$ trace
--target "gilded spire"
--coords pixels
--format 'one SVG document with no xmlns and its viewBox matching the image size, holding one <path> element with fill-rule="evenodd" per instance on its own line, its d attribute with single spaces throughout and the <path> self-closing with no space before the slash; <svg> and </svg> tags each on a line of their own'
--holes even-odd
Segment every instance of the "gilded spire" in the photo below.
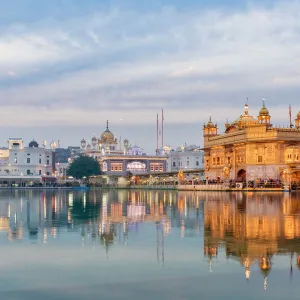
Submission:
<svg viewBox="0 0 300 300">
<path fill-rule="evenodd" d="M 249 113 L 248 107 L 248 103 L 246 102 L 244 110 L 244 116 L 248 116 L 248 111 Z M 247 99 L 248 101 L 248 98 Z"/>
<path fill-rule="evenodd" d="M 107 121 L 106 124 L 107 122 L 106 129 L 107 130 L 109 130 L 108 125 L 109 127 L 109 123 L 107 119 Z"/>
</svg>

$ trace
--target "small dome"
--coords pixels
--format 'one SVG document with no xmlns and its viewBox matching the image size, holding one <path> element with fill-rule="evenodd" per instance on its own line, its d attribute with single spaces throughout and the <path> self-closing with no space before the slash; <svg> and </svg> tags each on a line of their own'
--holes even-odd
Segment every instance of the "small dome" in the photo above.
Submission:
<svg viewBox="0 0 300 300">
<path fill-rule="evenodd" d="M 86 147 L 86 140 L 83 138 L 81 141 L 81 147 L 84 148 Z"/>
<path fill-rule="evenodd" d="M 97 140 L 96 136 L 93 136 L 92 141 L 97 141 Z"/>
<path fill-rule="evenodd" d="M 51 149 L 55 149 L 56 148 L 56 144 L 55 141 L 52 141 L 50 144 Z"/>
<path fill-rule="evenodd" d="M 300 110 L 297 115 L 297 119 L 300 119 Z"/>
<path fill-rule="evenodd" d="M 208 123 L 205 125 L 207 128 L 212 128 L 217 127 L 212 123 L 211 119 L 211 115 L 210 115 Z"/>
<path fill-rule="evenodd" d="M 263 105 L 259 112 L 259 116 L 269 116 L 269 112 L 267 108 L 266 108 L 264 104 Z"/>
<path fill-rule="evenodd" d="M 34 148 L 38 148 L 39 146 L 39 144 L 35 141 L 34 140 L 29 143 L 29 147 Z"/>
<path fill-rule="evenodd" d="M 215 125 L 210 121 L 209 121 L 206 126 L 206 127 L 211 128 L 215 127 Z"/>
</svg>

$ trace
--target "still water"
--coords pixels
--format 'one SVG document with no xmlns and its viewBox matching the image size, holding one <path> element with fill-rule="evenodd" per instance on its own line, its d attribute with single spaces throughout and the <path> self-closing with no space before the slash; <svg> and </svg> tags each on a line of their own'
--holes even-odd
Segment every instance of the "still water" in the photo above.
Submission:
<svg viewBox="0 0 300 300">
<path fill-rule="evenodd" d="M 266 193 L 245 194 L 241 193 L 153 191 L 134 191 L 123 190 L 105 192 L 99 191 L 78 192 L 70 191 L 48 191 L 26 190 L 7 191 L 1 190 L 0 195 L 0 245 L 1 249 L 0 268 L 0 299 L 140 299 L 290 299 L 299 299 L 300 288 L 300 194 Z"/>
</svg>

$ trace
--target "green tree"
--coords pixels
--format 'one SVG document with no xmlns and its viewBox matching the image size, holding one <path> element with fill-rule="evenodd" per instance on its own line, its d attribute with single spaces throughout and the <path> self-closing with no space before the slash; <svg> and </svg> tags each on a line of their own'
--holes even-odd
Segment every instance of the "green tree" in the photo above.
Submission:
<svg viewBox="0 0 300 300">
<path fill-rule="evenodd" d="M 100 175 L 101 173 L 100 167 L 98 161 L 92 157 L 81 155 L 73 161 L 70 165 L 67 170 L 67 175 L 73 177 L 77 179 L 81 179 L 84 177 L 86 177 L 94 175 Z"/>
</svg>

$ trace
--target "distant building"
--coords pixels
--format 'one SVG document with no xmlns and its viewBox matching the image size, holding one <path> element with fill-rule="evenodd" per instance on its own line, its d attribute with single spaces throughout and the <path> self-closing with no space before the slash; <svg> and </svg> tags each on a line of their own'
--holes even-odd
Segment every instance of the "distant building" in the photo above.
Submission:
<svg viewBox="0 0 300 300">
<path fill-rule="evenodd" d="M 169 152 L 168 157 L 168 172 L 172 172 L 182 170 L 192 170 L 203 169 L 204 167 L 204 153 L 197 145 L 183 146 L 179 147 L 175 150 Z"/>
<path fill-rule="evenodd" d="M 80 155 L 82 151 L 81 152 L 81 147 L 77 146 L 68 146 L 68 148 L 66 148 L 70 151 L 71 157 L 71 158 L 77 155 Z"/>
<path fill-rule="evenodd" d="M 117 177 L 143 174 L 147 173 L 166 172 L 167 168 L 167 157 L 164 155 L 160 156 L 154 155 L 147 155 L 143 151 L 143 149 L 136 145 L 131 146 L 128 139 L 124 139 L 123 143 L 115 138 L 113 133 L 109 130 L 108 123 L 105 130 L 99 137 L 93 136 L 90 142 L 88 142 L 84 139 L 81 140 L 81 148 L 83 153 L 93 157 L 98 160 L 102 171 L 104 174 Z"/>
<path fill-rule="evenodd" d="M 39 147 L 39 144 L 34 140 L 29 143 L 28 147 L 25 147 L 22 138 L 9 138 L 8 143 L 8 148 L 0 148 L 0 182 L 4 184 L 8 182 L 15 183 L 24 181 L 33 180 L 42 181 L 43 178 L 51 177 L 54 171 L 54 159 L 53 152 L 49 149 L 44 148 L 46 147 Z"/>
<path fill-rule="evenodd" d="M 62 148 L 55 148 L 54 152 L 55 154 L 55 164 L 69 163 L 69 159 L 71 158 L 71 151 L 67 148 L 68 149 Z"/>
<path fill-rule="evenodd" d="M 53 149 L 55 157 L 55 166 L 56 176 L 60 177 L 62 176 L 66 176 L 66 173 L 70 163 L 73 159 L 74 158 L 80 155 L 82 151 L 80 147 L 78 146 L 69 146 L 66 148 L 56 148 L 56 145 L 53 145 Z"/>
</svg>

